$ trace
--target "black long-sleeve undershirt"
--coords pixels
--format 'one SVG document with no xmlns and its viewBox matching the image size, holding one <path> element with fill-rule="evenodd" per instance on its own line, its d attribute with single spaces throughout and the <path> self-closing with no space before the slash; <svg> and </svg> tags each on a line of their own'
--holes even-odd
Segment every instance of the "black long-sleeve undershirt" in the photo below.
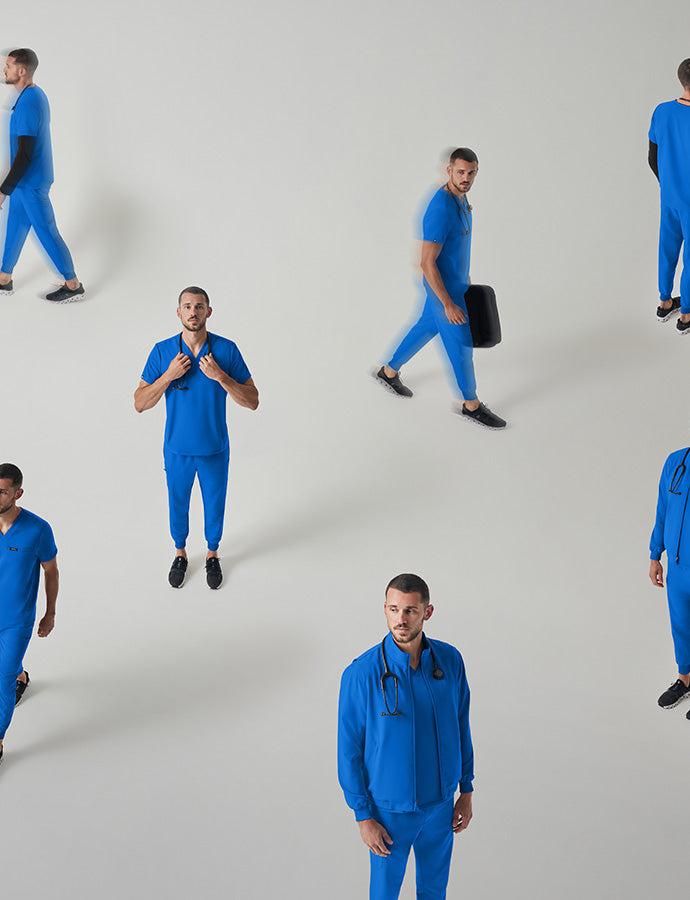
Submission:
<svg viewBox="0 0 690 900">
<path fill-rule="evenodd" d="M 9 172 L 6 178 L 0 187 L 0 193 L 6 195 L 10 195 L 17 186 L 29 167 L 34 155 L 36 140 L 36 136 L 20 135 L 18 138 L 17 152 Z"/>
<path fill-rule="evenodd" d="M 650 167 L 657 178 L 659 180 L 658 164 L 657 159 L 658 145 L 650 140 L 649 143 L 648 158 L 648 162 Z"/>
</svg>

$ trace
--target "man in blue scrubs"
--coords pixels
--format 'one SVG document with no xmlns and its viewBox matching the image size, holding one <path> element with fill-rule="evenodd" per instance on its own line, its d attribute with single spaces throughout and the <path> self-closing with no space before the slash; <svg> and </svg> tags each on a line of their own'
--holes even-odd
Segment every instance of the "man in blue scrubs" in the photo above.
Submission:
<svg viewBox="0 0 690 900">
<path fill-rule="evenodd" d="M 659 181 L 661 205 L 658 268 L 658 280 L 660 304 L 657 310 L 657 321 L 664 322 L 681 312 L 676 328 L 682 334 L 690 334 L 690 59 L 686 59 L 679 65 L 678 76 L 684 91 L 682 97 L 658 105 L 654 111 L 649 132 L 649 164 Z M 683 267 L 680 284 L 680 297 L 672 298 L 673 283 L 682 245 L 683 249 Z"/>
<path fill-rule="evenodd" d="M 29 682 L 29 677 L 23 666 L 23 658 L 31 637 L 36 614 L 40 569 L 44 571 L 46 611 L 39 624 L 37 634 L 43 638 L 53 631 L 58 587 L 57 550 L 50 525 L 42 519 L 16 504 L 23 494 L 21 471 L 13 463 L 0 464 L 0 760 L 3 754 L 3 741 L 15 707 L 24 693 Z"/>
<path fill-rule="evenodd" d="M 462 655 L 451 645 L 425 637 L 422 628 L 433 612 L 426 583 L 418 575 L 402 574 L 392 579 L 386 590 L 384 607 L 389 633 L 381 642 L 356 659 L 343 673 L 340 692 L 338 736 L 338 773 L 347 804 L 354 811 L 363 841 L 370 850 L 370 900 L 397 900 L 411 847 L 415 851 L 417 896 L 426 900 L 443 900 L 446 896 L 454 834 L 464 831 L 472 818 L 473 754 L 469 722 L 469 692 Z M 456 789 L 461 793 L 454 803 Z"/>
<path fill-rule="evenodd" d="M 426 300 L 420 317 L 406 334 L 388 362 L 377 371 L 374 377 L 388 390 L 401 397 L 412 397 L 412 392 L 400 379 L 399 370 L 435 335 L 439 335 L 454 374 L 454 378 L 463 401 L 456 409 L 464 420 L 492 429 L 502 429 L 507 423 L 478 400 L 473 363 L 473 345 L 464 296 L 471 283 L 469 272 L 472 223 L 472 209 L 466 198 L 478 171 L 477 155 L 468 148 L 458 148 L 451 154 L 447 168 L 448 182 L 434 194 L 424 215 L 421 264 Z"/>
<path fill-rule="evenodd" d="M 206 577 L 209 587 L 217 589 L 223 580 L 217 552 L 223 530 L 229 459 L 229 442 L 226 418 L 226 399 L 228 395 L 240 406 L 255 410 L 259 402 L 258 392 L 237 346 L 230 340 L 208 332 L 205 323 L 212 313 L 208 296 L 202 288 L 192 286 L 183 290 L 179 296 L 177 313 L 182 325 L 182 332 L 155 345 L 150 354 L 134 397 L 136 411 L 141 412 L 153 408 L 165 394 L 167 414 L 164 443 L 164 457 L 169 499 L 170 527 L 176 550 L 176 555 L 169 573 L 169 583 L 174 587 L 182 587 L 187 568 L 186 542 L 189 530 L 189 502 L 194 479 L 198 476 L 204 507 L 205 538 L 207 542 Z"/>
<path fill-rule="evenodd" d="M 5 83 L 13 85 L 18 93 L 10 120 L 10 144 L 11 170 L 0 186 L 0 208 L 6 197 L 10 196 L 4 252 L 0 274 L 0 296 L 13 294 L 12 274 L 30 229 L 34 229 L 36 235 L 65 282 L 60 288 L 46 295 L 47 300 L 58 303 L 65 303 L 84 298 L 85 290 L 76 275 L 70 253 L 58 231 L 49 193 L 53 180 L 53 165 L 50 132 L 50 111 L 46 95 L 33 81 L 33 75 L 39 61 L 33 50 L 23 48 L 10 52 L 4 69 Z"/>
<path fill-rule="evenodd" d="M 655 524 L 650 541 L 650 564 L 649 577 L 654 585 L 663 588 L 664 578 L 661 557 L 666 550 L 668 566 L 666 584 L 672 636 L 678 673 L 677 679 L 658 699 L 659 706 L 666 709 L 674 707 L 690 694 L 690 515 L 686 518 L 686 510 L 690 488 L 690 448 L 684 448 L 669 455 L 664 465 L 660 480 Z"/>
</svg>

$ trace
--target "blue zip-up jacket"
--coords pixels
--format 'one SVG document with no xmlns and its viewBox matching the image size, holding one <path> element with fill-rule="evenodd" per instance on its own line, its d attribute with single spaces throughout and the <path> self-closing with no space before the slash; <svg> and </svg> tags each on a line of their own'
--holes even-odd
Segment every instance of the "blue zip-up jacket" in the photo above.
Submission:
<svg viewBox="0 0 690 900">
<path fill-rule="evenodd" d="M 678 472 L 688 447 L 671 453 L 665 463 L 661 474 L 655 524 L 650 541 L 650 559 L 659 560 L 665 549 L 669 562 L 684 568 L 690 568 L 690 512 L 687 508 L 690 488 L 690 452 L 685 462 L 687 469 L 684 473 Z M 673 494 L 669 489 L 673 485 Z"/>
<path fill-rule="evenodd" d="M 338 738 L 338 775 L 347 803 L 354 811 L 357 822 L 372 817 L 372 806 L 391 812 L 412 812 L 419 809 L 416 800 L 414 709 L 409 662 L 410 655 L 399 649 L 389 633 L 384 641 L 389 670 L 398 677 L 398 716 L 387 716 L 380 681 L 384 671 L 380 643 L 356 659 L 343 673 L 340 692 Z M 463 794 L 473 791 L 473 753 L 469 722 L 469 690 L 463 661 L 459 651 L 449 644 L 424 637 L 419 667 L 431 694 L 434 712 L 443 801 L 451 798 L 458 786 Z M 393 711 L 395 704 L 395 690 L 392 677 L 385 680 L 388 708 Z M 445 675 L 440 681 L 433 678 L 433 663 L 428 644 L 432 644 L 437 662 Z"/>
</svg>

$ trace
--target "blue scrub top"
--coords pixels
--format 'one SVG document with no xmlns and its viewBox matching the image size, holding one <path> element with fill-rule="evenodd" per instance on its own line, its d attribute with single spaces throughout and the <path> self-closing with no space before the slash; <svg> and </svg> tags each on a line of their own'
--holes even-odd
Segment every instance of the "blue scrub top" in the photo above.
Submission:
<svg viewBox="0 0 690 900">
<path fill-rule="evenodd" d="M 658 145 L 657 157 L 662 205 L 677 208 L 690 205 L 690 107 L 675 101 L 661 103 L 654 111 L 649 132 L 649 140 Z"/>
<path fill-rule="evenodd" d="M 469 285 L 472 215 L 467 204 L 449 192 L 441 188 L 433 196 L 424 215 L 422 231 L 423 240 L 443 244 L 436 262 L 446 290 L 454 302 L 464 302 L 464 295 Z M 436 297 L 434 293 L 424 277 L 424 285 L 428 296 Z"/>
<path fill-rule="evenodd" d="M 199 366 L 199 358 L 208 353 L 208 341 L 195 358 L 182 339 L 182 350 L 191 360 L 191 365 L 184 377 L 171 383 L 165 393 L 167 414 L 164 443 L 165 450 L 185 455 L 204 456 L 224 452 L 229 446 L 226 412 L 227 393 L 220 384 L 204 375 Z M 247 382 L 251 376 L 239 350 L 234 342 L 214 334 L 210 334 L 212 356 L 221 369 L 241 385 Z M 164 374 L 173 358 L 179 354 L 179 333 L 155 345 L 149 356 L 141 377 L 146 383 L 151 384 Z"/>
<path fill-rule="evenodd" d="M 19 136 L 34 136 L 36 140 L 33 158 L 26 172 L 22 177 L 19 188 L 48 189 L 54 180 L 52 152 L 50 133 L 50 111 L 47 98 L 42 89 L 34 85 L 23 90 L 16 100 L 10 120 L 10 149 L 11 163 L 13 163 L 17 153 Z"/>
<path fill-rule="evenodd" d="M 47 522 L 23 508 L 5 535 L 0 534 L 0 629 L 21 626 L 32 626 L 35 618 L 41 563 L 46 563 L 55 558 L 57 551 L 51 527 Z"/>
<path fill-rule="evenodd" d="M 436 722 L 430 690 L 424 678 L 421 665 L 415 670 L 410 667 L 414 714 L 415 752 L 415 784 L 417 805 L 423 807 L 442 802 L 441 783 Z M 430 652 L 426 648 L 423 652 Z"/>
</svg>

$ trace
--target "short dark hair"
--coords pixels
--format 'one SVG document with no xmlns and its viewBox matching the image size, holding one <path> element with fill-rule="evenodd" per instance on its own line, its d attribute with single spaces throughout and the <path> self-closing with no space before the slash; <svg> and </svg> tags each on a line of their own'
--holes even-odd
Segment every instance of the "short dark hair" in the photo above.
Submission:
<svg viewBox="0 0 690 900">
<path fill-rule="evenodd" d="M 419 593 L 424 603 L 428 604 L 430 599 L 430 595 L 428 586 L 422 578 L 414 574 L 405 573 L 396 576 L 390 581 L 386 589 L 386 596 L 390 589 L 394 589 L 406 594 Z"/>
<path fill-rule="evenodd" d="M 690 58 L 684 60 L 679 66 L 677 74 L 679 80 L 684 88 L 690 88 Z"/>
<path fill-rule="evenodd" d="M 2 463 L 0 466 L 0 479 L 9 479 L 11 482 L 13 487 L 20 488 L 23 482 L 23 476 L 21 471 L 16 465 L 9 463 Z"/>
<path fill-rule="evenodd" d="M 18 65 L 24 66 L 32 75 L 38 66 L 39 62 L 36 53 L 32 50 L 28 48 L 21 48 L 11 51 L 7 56 L 14 59 Z"/>
<path fill-rule="evenodd" d="M 206 305 L 210 307 L 210 301 L 207 292 L 203 289 L 197 286 L 189 286 L 182 290 L 178 298 L 178 306 L 180 305 L 182 294 L 189 293 L 194 295 L 203 296 L 205 299 Z"/>
<path fill-rule="evenodd" d="M 461 147 L 451 152 L 449 159 L 450 166 L 458 159 L 472 163 L 478 163 L 478 158 L 475 152 L 469 148 Z"/>
</svg>

